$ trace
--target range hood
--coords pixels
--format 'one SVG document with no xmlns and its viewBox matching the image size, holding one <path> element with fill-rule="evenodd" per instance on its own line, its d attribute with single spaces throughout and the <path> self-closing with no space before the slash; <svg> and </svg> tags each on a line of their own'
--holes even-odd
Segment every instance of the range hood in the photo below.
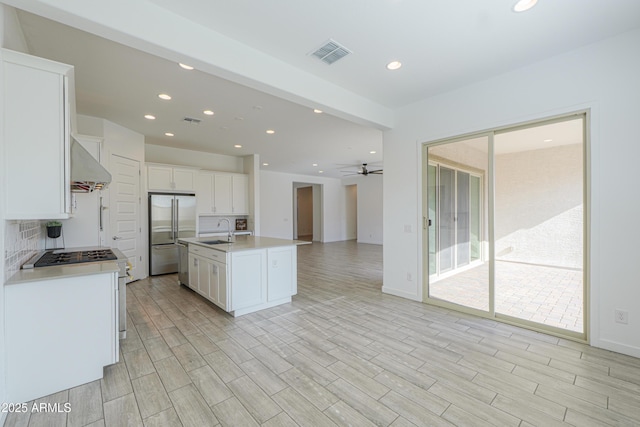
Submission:
<svg viewBox="0 0 640 427">
<path fill-rule="evenodd" d="M 71 192 L 80 192 L 85 193 L 106 188 L 111 181 L 111 174 L 72 136 L 70 150 L 70 166 L 71 188 Z"/>
</svg>

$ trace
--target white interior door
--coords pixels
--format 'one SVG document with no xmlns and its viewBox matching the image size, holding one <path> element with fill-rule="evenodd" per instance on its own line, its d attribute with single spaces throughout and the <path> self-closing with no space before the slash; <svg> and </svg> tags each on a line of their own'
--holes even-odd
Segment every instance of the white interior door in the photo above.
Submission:
<svg viewBox="0 0 640 427">
<path fill-rule="evenodd" d="M 140 278 L 142 274 L 142 268 L 141 264 L 142 254 L 140 219 L 141 202 L 140 197 L 140 165 L 138 161 L 112 154 L 110 160 L 110 170 L 112 174 L 112 181 L 109 187 L 110 198 L 109 213 L 110 235 L 110 245 L 122 251 L 128 258 L 132 266 L 130 273 L 135 278 Z"/>
</svg>

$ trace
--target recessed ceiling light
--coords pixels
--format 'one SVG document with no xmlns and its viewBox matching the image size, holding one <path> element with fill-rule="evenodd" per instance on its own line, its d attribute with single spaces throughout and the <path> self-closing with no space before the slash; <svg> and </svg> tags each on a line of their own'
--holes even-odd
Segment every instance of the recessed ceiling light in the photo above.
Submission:
<svg viewBox="0 0 640 427">
<path fill-rule="evenodd" d="M 513 10 L 515 12 L 523 12 L 528 10 L 532 8 L 536 5 L 537 1 L 538 0 L 520 0 L 514 5 Z"/>
<path fill-rule="evenodd" d="M 206 115 L 214 115 L 214 112 L 210 110 L 205 110 L 202 112 Z"/>
<path fill-rule="evenodd" d="M 275 134 L 275 130 L 270 129 L 265 131 L 267 132 L 265 133 L 270 134 Z"/>
<path fill-rule="evenodd" d="M 313 112 L 317 114 L 319 114 L 323 113 L 323 111 L 319 109 L 314 109 Z"/>
<path fill-rule="evenodd" d="M 146 114 L 144 117 L 149 120 L 155 120 L 156 118 L 156 117 L 150 114 Z"/>
<path fill-rule="evenodd" d="M 402 64 L 400 61 L 392 61 L 386 65 L 386 68 L 389 70 L 396 70 L 400 68 L 401 68 Z"/>
<path fill-rule="evenodd" d="M 237 148 L 242 148 L 242 145 L 238 144 L 235 144 L 234 147 Z"/>
<path fill-rule="evenodd" d="M 268 164 L 270 163 L 265 162 L 261 165 L 266 166 L 270 165 Z"/>
<path fill-rule="evenodd" d="M 174 135 L 174 133 L 169 132 L 165 132 L 165 136 L 173 137 Z"/>
<path fill-rule="evenodd" d="M 170 100 L 173 98 L 169 95 L 164 93 L 162 93 L 158 95 L 159 98 L 165 100 Z"/>
<path fill-rule="evenodd" d="M 368 153 L 372 154 L 376 154 L 376 151 L 371 151 Z"/>
<path fill-rule="evenodd" d="M 554 140 L 552 139 L 547 139 L 543 140 L 543 142 L 551 142 Z"/>
<path fill-rule="evenodd" d="M 323 170 L 319 170 L 318 173 L 324 173 L 324 171 Z"/>
<path fill-rule="evenodd" d="M 317 163 L 313 163 L 312 166 L 316 167 L 319 165 Z"/>
<path fill-rule="evenodd" d="M 183 63 L 179 63 L 179 66 L 184 69 L 187 70 L 192 70 L 195 68 L 191 66 Z"/>
</svg>

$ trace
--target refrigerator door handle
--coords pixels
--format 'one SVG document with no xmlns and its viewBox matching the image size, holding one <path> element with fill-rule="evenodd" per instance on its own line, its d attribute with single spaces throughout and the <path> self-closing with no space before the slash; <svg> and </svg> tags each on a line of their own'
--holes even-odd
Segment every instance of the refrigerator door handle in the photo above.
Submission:
<svg viewBox="0 0 640 427">
<path fill-rule="evenodd" d="M 172 240 L 175 240 L 175 199 L 171 199 L 171 235 Z"/>
<path fill-rule="evenodd" d="M 177 197 L 175 200 L 176 205 L 175 212 L 175 231 L 176 237 L 173 239 L 175 240 L 180 237 L 179 232 L 179 200 Z"/>
</svg>

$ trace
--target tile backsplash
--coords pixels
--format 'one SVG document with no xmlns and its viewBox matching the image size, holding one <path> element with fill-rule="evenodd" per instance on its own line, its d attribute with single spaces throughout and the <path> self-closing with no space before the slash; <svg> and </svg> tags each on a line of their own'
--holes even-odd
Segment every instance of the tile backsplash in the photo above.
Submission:
<svg viewBox="0 0 640 427">
<path fill-rule="evenodd" d="M 41 247 L 41 243 L 44 238 L 42 221 L 36 220 L 30 220 L 28 221 L 5 221 L 5 253 L 4 260 L 5 278 L 9 278 L 12 274 L 20 269 L 21 265 L 37 252 Z"/>
</svg>

